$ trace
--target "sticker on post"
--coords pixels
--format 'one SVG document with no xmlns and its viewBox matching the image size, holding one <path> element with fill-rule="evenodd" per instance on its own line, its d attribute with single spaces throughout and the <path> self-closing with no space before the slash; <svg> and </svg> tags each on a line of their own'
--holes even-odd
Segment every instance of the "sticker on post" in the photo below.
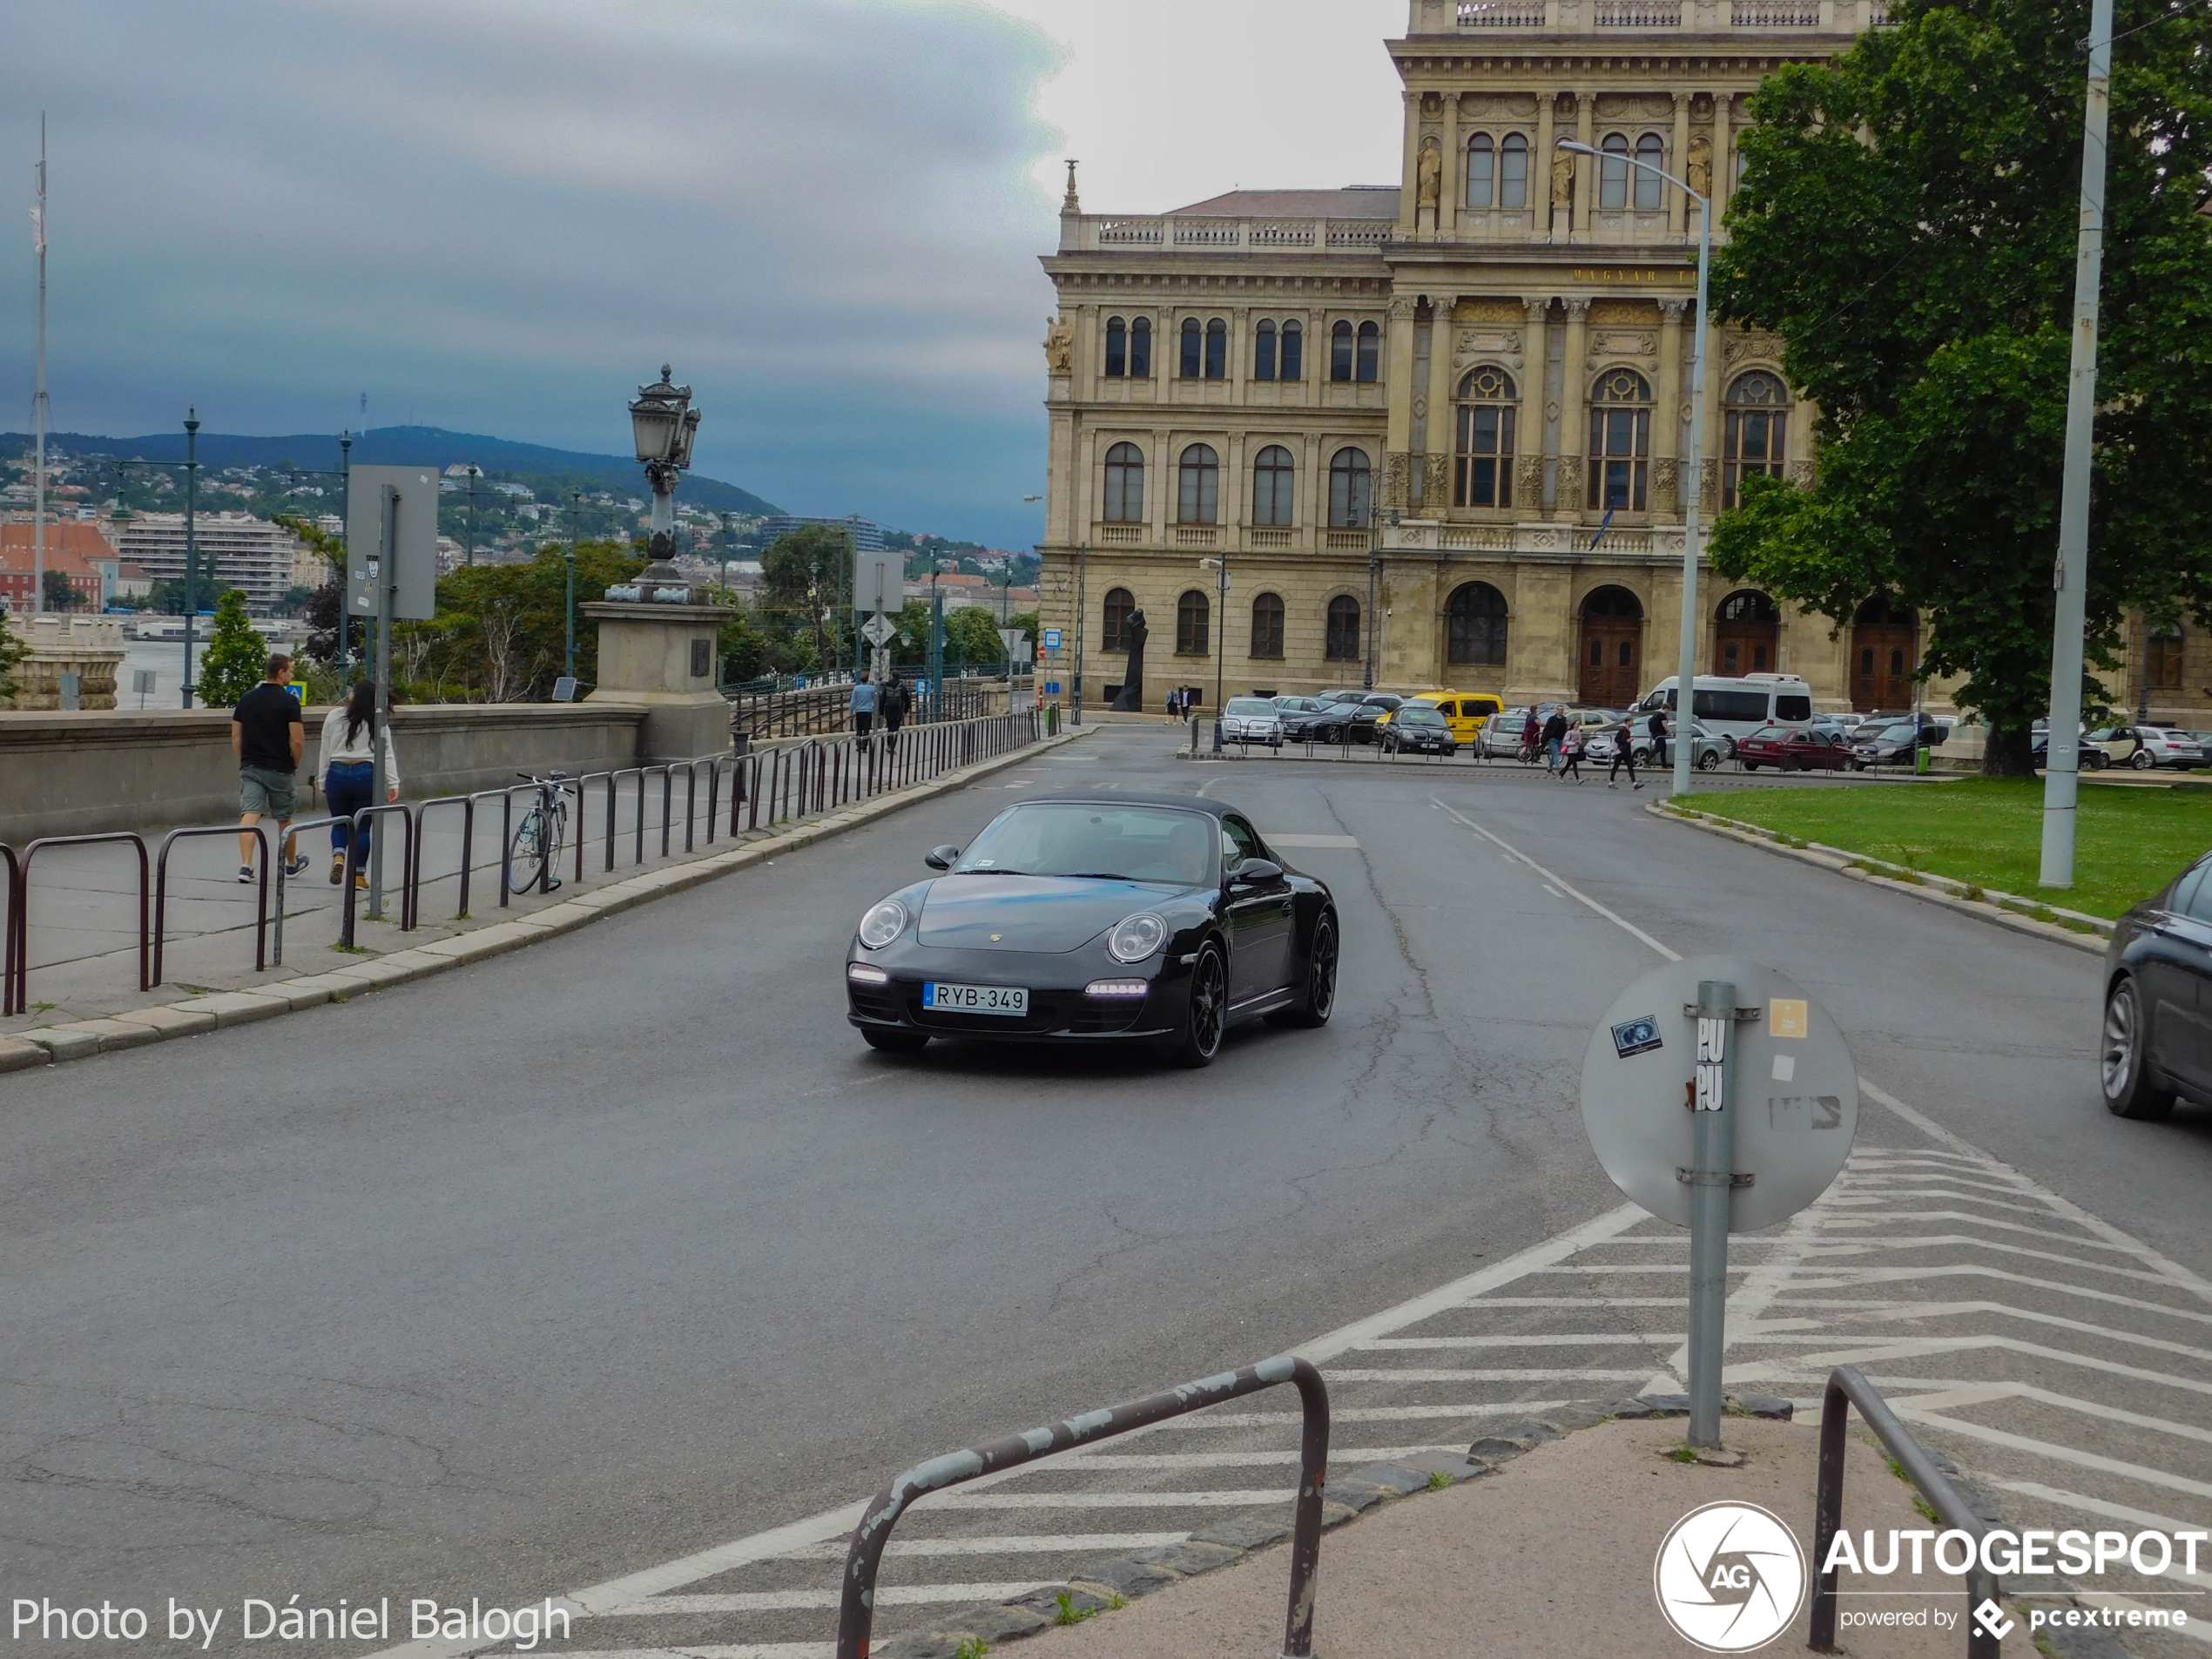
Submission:
<svg viewBox="0 0 2212 1659">
<path fill-rule="evenodd" d="M 1611 1034 L 1617 1056 L 1622 1059 L 1662 1048 L 1663 1042 L 1656 1015 L 1644 1015 L 1611 1026 Z"/>
<path fill-rule="evenodd" d="M 1776 1038 L 1804 1039 L 1809 1034 L 1808 1001 L 1803 999 L 1776 998 L 1770 1001 L 1769 1007 L 1770 1020 L 1769 1035 Z"/>
</svg>

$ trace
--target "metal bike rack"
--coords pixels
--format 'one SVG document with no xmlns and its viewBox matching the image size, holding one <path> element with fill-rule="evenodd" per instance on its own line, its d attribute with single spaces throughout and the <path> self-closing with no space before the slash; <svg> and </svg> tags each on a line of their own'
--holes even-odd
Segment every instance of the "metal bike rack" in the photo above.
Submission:
<svg viewBox="0 0 2212 1659">
<path fill-rule="evenodd" d="M 14 997 L 18 947 L 16 927 L 23 908 L 19 859 L 12 846 L 0 842 L 0 859 L 4 859 L 6 868 L 5 894 L 8 908 L 7 917 L 0 925 L 0 1015 L 15 1012 Z"/>
<path fill-rule="evenodd" d="M 423 879 L 421 867 L 427 858 L 428 815 L 435 807 L 459 806 L 463 818 L 457 905 L 455 920 L 467 917 L 469 887 L 469 867 L 473 847 L 475 795 L 450 795 L 432 798 L 419 803 L 414 813 L 421 853 L 417 855 L 412 898 L 418 915 L 420 906 L 420 884 Z"/>
<path fill-rule="evenodd" d="M 1302 1358 L 1285 1355 L 1184 1384 L 1180 1387 L 927 1460 L 895 1477 L 868 1506 L 851 1540 L 844 1572 L 836 1659 L 868 1659 L 879 1567 L 891 1531 L 902 1514 L 920 1498 L 1083 1444 L 1096 1442 L 1288 1382 L 1298 1388 L 1303 1409 L 1300 1480 L 1296 1498 L 1283 1659 L 1307 1659 L 1312 1650 L 1315 1577 L 1322 1527 L 1322 1504 L 1330 1436 L 1329 1403 L 1325 1386 L 1316 1367 Z"/>
<path fill-rule="evenodd" d="M 270 836 L 260 824 L 250 826 L 195 826 L 172 830 L 164 837 L 157 857 L 150 988 L 163 983 L 165 925 L 166 865 L 172 846 L 179 840 L 244 833 L 254 835 L 260 848 L 255 931 L 255 972 L 266 971 L 267 959 L 271 860 Z"/>
<path fill-rule="evenodd" d="M 413 931 L 415 926 L 415 908 L 417 846 L 413 816 L 404 803 L 388 803 L 363 807 L 351 817 L 352 830 L 342 881 L 344 907 L 340 943 L 347 950 L 354 949 L 356 927 L 356 890 L 353 878 L 361 865 L 361 834 L 374 832 L 374 819 L 397 813 L 401 826 L 403 840 L 400 885 L 401 911 L 400 932 Z"/>
<path fill-rule="evenodd" d="M 139 864 L 138 990 L 150 989 L 151 940 L 150 935 L 151 862 L 144 838 L 132 832 L 112 832 L 34 839 L 24 846 L 13 873 L 16 898 L 10 920 L 15 938 L 13 1005 L 0 1011 L 22 1014 L 28 1011 L 29 949 L 28 945 L 28 907 L 33 859 L 38 851 L 49 846 L 123 844 L 134 847 Z M 235 834 L 238 826 L 226 826 Z"/>
<path fill-rule="evenodd" d="M 2000 1639 L 1974 1619 L 1973 1609 L 2000 1596 L 2000 1580 L 1983 1565 L 1982 1541 L 1986 1528 L 1877 1391 L 1854 1366 L 1840 1366 L 1832 1370 L 1824 1392 L 1820 1427 L 1815 1520 L 1815 1563 L 1825 1562 L 1834 1537 L 1841 1529 L 1846 1430 L 1850 1409 L 1853 1405 L 1946 1528 L 1960 1531 L 1973 1540 L 1976 1552 L 1966 1575 L 1967 1659 L 2000 1659 Z M 1816 1577 L 1811 1604 L 1809 1648 L 1819 1651 L 1835 1651 L 1838 1614 L 1837 1573 L 1826 1570 Z"/>
</svg>

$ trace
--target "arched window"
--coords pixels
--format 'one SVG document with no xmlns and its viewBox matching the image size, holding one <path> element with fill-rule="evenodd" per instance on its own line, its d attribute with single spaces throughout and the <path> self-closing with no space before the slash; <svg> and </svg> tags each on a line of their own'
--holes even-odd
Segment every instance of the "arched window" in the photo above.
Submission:
<svg viewBox="0 0 2212 1659">
<path fill-rule="evenodd" d="M 2183 635 L 2179 624 L 2150 625 L 2147 631 L 2147 651 L 2144 682 L 2147 690 L 2176 691 L 2182 688 L 2183 670 Z"/>
<path fill-rule="evenodd" d="M 1763 370 L 1743 374 L 1730 386 L 1726 401 L 1722 486 L 1723 511 L 1738 504 L 1741 479 L 1760 474 L 1782 476 L 1786 448 L 1787 390 L 1778 376 Z"/>
<path fill-rule="evenodd" d="M 1600 207 L 1608 210 L 1621 210 L 1627 206 L 1629 145 L 1626 136 L 1616 132 L 1605 136 L 1601 146 Z"/>
<path fill-rule="evenodd" d="M 1280 339 L 1280 379 L 1286 381 L 1297 381 L 1302 380 L 1302 354 L 1303 334 L 1302 325 L 1295 320 L 1287 320 L 1282 323 Z"/>
<path fill-rule="evenodd" d="M 1225 319 L 1215 318 L 1207 322 L 1205 331 L 1204 378 L 1211 380 L 1224 379 L 1226 371 L 1227 327 Z"/>
<path fill-rule="evenodd" d="M 1487 133 L 1478 133 L 1470 140 L 1468 152 L 1467 205 L 1472 209 L 1487 209 L 1492 205 L 1496 156 L 1493 139 Z"/>
<path fill-rule="evenodd" d="M 1136 609 L 1133 597 L 1128 590 L 1117 587 L 1109 590 L 1104 598 L 1102 650 L 1109 652 L 1126 651 L 1130 647 L 1128 624 Z"/>
<path fill-rule="evenodd" d="M 1329 526 L 1339 529 L 1365 529 L 1370 523 L 1372 478 L 1370 458 L 1363 449 L 1348 447 L 1337 451 L 1331 462 Z"/>
<path fill-rule="evenodd" d="M 1280 659 L 1284 657 L 1285 606 L 1280 597 L 1273 593 L 1262 593 L 1254 599 L 1252 609 L 1251 657 L 1255 659 Z"/>
<path fill-rule="evenodd" d="M 1330 601 L 1327 607 L 1325 657 L 1328 661 L 1346 662 L 1359 660 L 1360 654 L 1360 607 L 1358 600 L 1348 595 L 1339 595 Z"/>
<path fill-rule="evenodd" d="M 1256 334 L 1254 358 L 1254 379 L 1258 381 L 1272 381 L 1277 378 L 1278 343 L 1277 324 L 1271 320 L 1263 320 L 1258 323 Z"/>
<path fill-rule="evenodd" d="M 1464 584 L 1452 593 L 1447 608 L 1447 661 L 1453 665 L 1502 665 L 1507 662 L 1507 620 L 1506 602 L 1501 591 L 1487 583 L 1474 582 Z"/>
<path fill-rule="evenodd" d="M 1282 445 L 1269 445 L 1259 451 L 1253 467 L 1252 524 L 1257 527 L 1284 527 L 1294 523 L 1294 464 L 1291 451 Z"/>
<path fill-rule="evenodd" d="M 1332 325 L 1332 336 L 1331 381 L 1348 383 L 1352 379 L 1354 359 L 1354 332 L 1352 325 L 1348 320 L 1340 320 Z"/>
<path fill-rule="evenodd" d="M 1359 382 L 1375 382 L 1379 378 L 1379 327 L 1376 323 L 1370 321 L 1359 325 L 1358 332 L 1358 355 L 1356 378 Z"/>
<path fill-rule="evenodd" d="M 1659 134 L 1649 132 L 1640 138 L 1636 145 L 1636 158 L 1649 166 L 1637 168 L 1634 191 L 1635 205 L 1639 211 L 1658 210 L 1663 204 L 1662 190 L 1665 182 L 1659 173 L 1649 169 L 1664 167 L 1664 143 Z"/>
<path fill-rule="evenodd" d="M 1205 656 L 1210 654 L 1210 601 L 1206 594 L 1197 590 L 1188 590 L 1180 596 L 1177 607 L 1176 653 L 1180 656 Z"/>
<path fill-rule="evenodd" d="M 1508 210 L 1523 208 L 1527 205 L 1528 144 L 1525 135 L 1514 133 L 1507 135 L 1501 146 L 1498 206 Z"/>
<path fill-rule="evenodd" d="M 1131 378 L 1150 378 L 1151 323 L 1150 319 L 1141 317 L 1135 320 L 1130 327 L 1129 374 Z"/>
<path fill-rule="evenodd" d="M 1514 383 L 1502 369 L 1483 365 L 1465 376 L 1459 388 L 1454 493 L 1454 505 L 1503 508 L 1512 506 L 1512 478 L 1517 407 Z"/>
<path fill-rule="evenodd" d="M 1918 624 L 1917 612 L 1910 607 L 1903 605 L 1892 596 L 1877 595 L 1864 602 L 1854 613 L 1853 621 L 1855 626 L 1887 626 L 1916 628 Z"/>
<path fill-rule="evenodd" d="M 1141 523 L 1144 518 L 1144 463 L 1141 449 L 1134 443 L 1123 442 L 1113 444 L 1106 454 L 1104 476 L 1104 520 L 1110 523 Z"/>
<path fill-rule="evenodd" d="M 1641 512 L 1646 510 L 1651 394 L 1647 381 L 1636 371 L 1618 368 L 1602 375 L 1594 389 L 1591 403 L 1586 507 Z"/>
<path fill-rule="evenodd" d="M 1217 496 L 1218 462 L 1216 451 L 1209 445 L 1200 443 L 1189 446 L 1181 455 L 1179 469 L 1177 523 L 1188 524 L 1212 524 L 1218 522 Z"/>
<path fill-rule="evenodd" d="M 1769 595 L 1755 590 L 1742 590 L 1730 595 L 1716 610 L 1716 621 L 1723 623 L 1754 624 L 1777 624 L 1779 620 L 1778 610 Z"/>
<path fill-rule="evenodd" d="M 1182 379 L 1198 379 L 1202 373 L 1203 326 L 1197 318 L 1185 318 L 1181 325 L 1180 334 L 1181 344 L 1179 374 Z"/>
<path fill-rule="evenodd" d="M 1127 354 L 1127 330 L 1124 320 L 1117 316 L 1108 319 L 1106 327 L 1104 375 L 1109 378 L 1123 378 L 1126 373 Z"/>
<path fill-rule="evenodd" d="M 1771 671 L 1777 666 L 1780 614 L 1771 597 L 1760 590 L 1746 589 L 1730 593 L 1716 609 L 1715 651 L 1716 672 L 1729 677 Z"/>
</svg>

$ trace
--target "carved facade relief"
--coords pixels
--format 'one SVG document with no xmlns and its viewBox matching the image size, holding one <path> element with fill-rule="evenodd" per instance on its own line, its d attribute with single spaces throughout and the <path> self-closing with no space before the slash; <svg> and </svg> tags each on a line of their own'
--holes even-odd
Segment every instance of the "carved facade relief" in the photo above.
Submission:
<svg viewBox="0 0 2212 1659">
<path fill-rule="evenodd" d="M 1562 455 L 1558 461 L 1557 502 L 1561 510 L 1574 511 L 1580 509 L 1583 496 L 1584 461 L 1581 455 Z"/>
<path fill-rule="evenodd" d="M 1718 462 L 1709 457 L 1700 463 L 1700 482 L 1701 498 L 1709 515 L 1718 498 Z"/>
<path fill-rule="evenodd" d="M 1592 301 L 1589 320 L 1592 324 L 1629 324 L 1649 327 L 1658 320 L 1659 312 L 1653 300 L 1631 299 L 1599 299 Z"/>
<path fill-rule="evenodd" d="M 1387 455 L 1384 483 L 1382 508 L 1386 512 L 1393 510 L 1403 512 L 1409 504 L 1410 466 L 1413 457 L 1402 451 Z"/>
<path fill-rule="evenodd" d="M 1042 345 L 1048 359 L 1049 373 L 1054 375 L 1071 375 L 1075 336 L 1071 325 L 1064 320 L 1048 318 L 1048 332 Z"/>
<path fill-rule="evenodd" d="M 1679 463 L 1676 458 L 1662 456 L 1653 460 L 1651 485 L 1652 509 L 1656 515 L 1667 516 L 1678 510 L 1677 495 L 1679 480 Z"/>
<path fill-rule="evenodd" d="M 1518 354 L 1522 351 L 1522 336 L 1519 330 L 1489 330 L 1463 327 L 1458 334 L 1455 347 L 1455 356 L 1460 358 L 1479 355 Z"/>
<path fill-rule="evenodd" d="M 1723 359 L 1730 365 L 1748 358 L 1760 358 L 1778 361 L 1784 354 L 1784 343 L 1781 336 L 1770 333 L 1755 331 L 1730 336 L 1723 346 Z"/>
<path fill-rule="evenodd" d="M 1441 146 L 1433 137 L 1422 139 L 1418 157 L 1418 201 L 1420 206 L 1434 208 L 1440 199 L 1442 163 Z"/>
<path fill-rule="evenodd" d="M 1686 180 L 1691 190 L 1698 195 L 1710 199 L 1712 175 L 1712 145 L 1710 138 L 1703 132 L 1695 132 L 1691 136 L 1689 146 Z"/>
<path fill-rule="evenodd" d="M 1454 320 L 1460 323 L 1494 322 L 1521 323 L 1527 314 L 1522 301 L 1511 299 L 1476 298 L 1459 300 L 1452 314 Z"/>
<path fill-rule="evenodd" d="M 1656 355 L 1658 343 L 1656 334 L 1611 331 L 1596 334 L 1592 339 L 1588 352 L 1593 357 L 1629 355 L 1650 357 Z"/>
<path fill-rule="evenodd" d="M 1815 462 L 1809 459 L 1800 459 L 1789 463 L 1789 475 L 1791 482 L 1801 488 L 1811 488 L 1816 478 Z"/>
<path fill-rule="evenodd" d="M 1522 455 L 1516 461 L 1516 497 L 1523 510 L 1541 507 L 1545 462 L 1542 455 Z"/>
<path fill-rule="evenodd" d="M 1629 121 L 1640 119 L 1671 118 L 1674 110 L 1674 97 L 1669 93 L 1626 94 L 1620 93 L 1603 93 L 1597 97 L 1595 108 L 1595 118 L 1600 121 Z"/>
</svg>

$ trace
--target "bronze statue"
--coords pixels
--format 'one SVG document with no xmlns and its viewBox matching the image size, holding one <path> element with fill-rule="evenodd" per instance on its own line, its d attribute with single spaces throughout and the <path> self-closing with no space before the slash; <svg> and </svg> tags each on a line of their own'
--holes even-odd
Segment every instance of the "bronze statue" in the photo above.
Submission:
<svg viewBox="0 0 2212 1659">
<path fill-rule="evenodd" d="M 1148 631 L 1143 611 L 1140 609 L 1131 611 L 1124 625 L 1124 636 L 1128 655 L 1124 681 L 1111 706 L 1113 711 L 1142 711 L 1143 708 L 1143 654 Z"/>
</svg>

